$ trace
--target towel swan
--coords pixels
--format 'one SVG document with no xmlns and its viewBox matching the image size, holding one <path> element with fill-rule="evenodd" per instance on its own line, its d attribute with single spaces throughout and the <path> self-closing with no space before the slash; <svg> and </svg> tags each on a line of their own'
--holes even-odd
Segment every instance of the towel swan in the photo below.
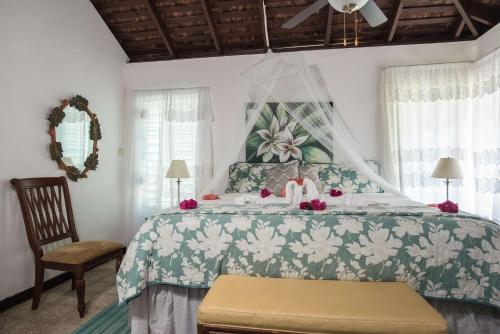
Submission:
<svg viewBox="0 0 500 334">
<path fill-rule="evenodd" d="M 296 180 L 291 180 L 286 184 L 285 191 L 286 195 L 285 198 L 279 197 L 272 195 L 266 198 L 262 198 L 257 195 L 248 194 L 236 197 L 234 200 L 236 204 L 242 205 L 249 204 L 278 204 L 283 203 L 294 204 L 298 204 L 304 200 L 309 201 L 313 199 L 319 198 L 319 193 L 317 188 L 312 180 L 305 178 L 303 184 L 299 184 Z M 306 190 L 306 194 L 304 194 L 304 189 Z"/>
<path fill-rule="evenodd" d="M 309 201 L 319 197 L 319 193 L 317 188 L 313 181 L 307 178 L 305 178 L 302 185 L 295 180 L 290 180 L 286 185 L 285 191 L 286 195 L 286 202 L 292 204 L 297 204 L 303 201 L 303 199 Z M 304 196 L 304 189 L 307 192 Z"/>
</svg>

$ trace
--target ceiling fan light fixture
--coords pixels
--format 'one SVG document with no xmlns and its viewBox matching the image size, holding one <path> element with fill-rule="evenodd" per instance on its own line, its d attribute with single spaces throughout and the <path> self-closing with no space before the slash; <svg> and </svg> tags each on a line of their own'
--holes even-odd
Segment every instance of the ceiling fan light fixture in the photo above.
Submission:
<svg viewBox="0 0 500 334">
<path fill-rule="evenodd" d="M 368 1 L 369 0 L 328 0 L 328 1 L 333 8 L 340 12 L 346 13 L 350 14 L 358 10 L 364 6 Z"/>
</svg>

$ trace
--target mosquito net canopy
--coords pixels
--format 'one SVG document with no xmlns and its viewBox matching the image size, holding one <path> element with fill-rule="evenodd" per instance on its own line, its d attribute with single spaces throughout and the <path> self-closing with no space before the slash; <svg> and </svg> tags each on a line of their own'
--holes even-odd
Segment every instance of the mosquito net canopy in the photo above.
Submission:
<svg viewBox="0 0 500 334">
<path fill-rule="evenodd" d="M 357 170 L 362 175 L 380 186 L 384 191 L 402 195 L 399 191 L 371 169 L 361 148 L 331 103 L 332 99 L 328 93 L 321 75 L 316 66 L 308 65 L 300 53 L 276 54 L 270 53 L 241 74 L 242 86 L 248 102 L 245 107 L 247 121 L 237 133 L 238 137 L 233 139 L 229 148 L 210 182 L 203 188 L 203 193 L 209 193 L 226 180 L 228 168 L 232 163 L 240 161 L 248 138 L 254 128 L 261 128 L 259 135 L 263 140 L 255 154 L 262 156 L 262 161 L 268 161 L 274 156 L 282 162 L 292 159 L 303 160 L 302 151 L 297 148 L 307 140 L 316 140 L 324 150 L 311 152 L 307 154 L 319 155 L 327 153 L 334 162 L 339 162 Z M 276 111 L 277 117 L 267 121 L 270 126 L 265 130 L 258 124 L 270 116 L 267 109 L 269 104 L 277 105 Z M 299 126 L 307 132 L 307 136 L 299 134 L 294 129 Z"/>
</svg>

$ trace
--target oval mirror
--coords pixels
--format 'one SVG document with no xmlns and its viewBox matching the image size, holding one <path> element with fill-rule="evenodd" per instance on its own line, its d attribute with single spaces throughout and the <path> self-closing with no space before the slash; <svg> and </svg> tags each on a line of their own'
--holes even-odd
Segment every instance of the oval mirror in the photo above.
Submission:
<svg viewBox="0 0 500 334">
<path fill-rule="evenodd" d="M 61 106 L 53 108 L 49 116 L 49 133 L 51 137 L 50 152 L 51 158 L 58 163 L 59 168 L 65 170 L 69 179 L 76 181 L 80 178 L 86 178 L 88 170 L 96 170 L 98 162 L 98 153 L 97 141 L 101 139 L 100 126 L 96 115 L 89 110 L 88 105 L 88 101 L 80 95 L 77 95 L 68 100 L 63 100 Z"/>
</svg>

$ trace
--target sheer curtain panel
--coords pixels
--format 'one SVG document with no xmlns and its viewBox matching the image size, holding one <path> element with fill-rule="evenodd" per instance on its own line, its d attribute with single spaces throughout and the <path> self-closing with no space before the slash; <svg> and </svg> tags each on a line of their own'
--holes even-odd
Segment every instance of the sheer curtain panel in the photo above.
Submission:
<svg viewBox="0 0 500 334">
<path fill-rule="evenodd" d="M 435 203 L 445 201 L 443 180 L 431 178 L 432 171 L 441 157 L 453 157 L 459 160 L 464 176 L 463 181 L 453 181 L 450 188 L 450 199 L 459 203 L 461 209 L 494 219 L 500 220 L 500 49 L 473 63 L 462 63 L 397 67 L 386 69 L 383 74 L 384 103 L 387 151 L 385 162 L 385 169 L 393 182 L 398 185 L 404 193 L 412 199 L 426 203 Z"/>
<path fill-rule="evenodd" d="M 156 214 L 169 206 L 177 204 L 177 186 L 176 179 L 167 179 L 165 175 L 171 161 L 175 159 L 185 160 L 192 178 L 181 180 L 181 200 L 187 198 L 194 198 L 211 178 L 213 173 L 212 122 L 213 116 L 209 88 L 191 88 L 189 89 L 177 89 L 135 92 L 132 103 L 134 107 L 130 128 L 133 136 L 130 141 L 131 151 L 129 156 L 130 164 L 128 173 L 132 182 L 129 191 L 128 235 L 132 237 L 146 217 Z"/>
</svg>

